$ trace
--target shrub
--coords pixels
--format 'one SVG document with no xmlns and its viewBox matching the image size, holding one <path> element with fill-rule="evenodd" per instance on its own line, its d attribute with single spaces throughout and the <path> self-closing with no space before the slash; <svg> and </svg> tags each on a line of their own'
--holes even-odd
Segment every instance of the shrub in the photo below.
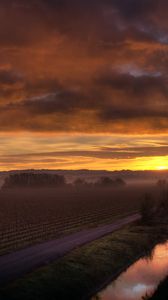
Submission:
<svg viewBox="0 0 168 300">
<path fill-rule="evenodd" d="M 141 205 L 140 211 L 142 218 L 142 222 L 146 223 L 150 223 L 154 210 L 154 204 L 152 198 L 150 194 L 146 194 L 144 197 L 144 199 Z"/>
</svg>

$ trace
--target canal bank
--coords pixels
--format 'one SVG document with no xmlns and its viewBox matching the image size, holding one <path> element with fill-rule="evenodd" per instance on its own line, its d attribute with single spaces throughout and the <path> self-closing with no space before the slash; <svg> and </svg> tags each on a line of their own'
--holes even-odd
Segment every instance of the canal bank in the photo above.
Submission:
<svg viewBox="0 0 168 300">
<path fill-rule="evenodd" d="M 28 275 L 12 284 L 7 286 L 0 290 L 0 299 L 6 300 L 19 300 L 24 299 L 33 300 L 60 299 L 58 300 L 69 299 L 78 300 L 91 298 L 107 281 L 120 273 L 134 261 L 143 254 L 148 254 L 156 244 L 167 240 L 168 236 L 168 226 L 165 224 L 158 224 L 147 226 L 143 226 L 142 223 L 125 228 L 73 251 L 57 262 L 51 264 L 44 267 L 33 273 Z"/>
</svg>

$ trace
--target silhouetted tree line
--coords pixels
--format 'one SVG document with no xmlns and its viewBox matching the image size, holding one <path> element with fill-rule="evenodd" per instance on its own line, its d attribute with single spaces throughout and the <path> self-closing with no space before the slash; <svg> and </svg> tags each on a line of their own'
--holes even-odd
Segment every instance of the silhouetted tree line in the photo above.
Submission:
<svg viewBox="0 0 168 300">
<path fill-rule="evenodd" d="M 142 222 L 146 224 L 152 223 L 151 222 L 153 219 L 155 212 L 155 203 L 151 195 L 151 194 L 146 193 L 148 194 L 146 194 L 145 193 L 144 198 L 141 205 L 140 211 L 142 219 Z"/>
<path fill-rule="evenodd" d="M 97 186 L 107 187 L 111 187 L 111 186 L 115 187 L 120 186 L 124 186 L 126 184 L 124 180 L 121 178 L 117 178 L 113 179 L 109 177 L 101 177 L 96 183 Z"/>
<path fill-rule="evenodd" d="M 150 223 L 154 220 L 159 219 L 166 216 L 167 218 L 168 214 L 168 185 L 167 180 L 163 179 L 159 179 L 157 183 L 158 189 L 159 189 L 157 198 L 156 202 L 152 197 L 151 194 L 146 194 L 142 202 L 140 212 L 141 212 L 142 220 L 145 223 Z"/>
<path fill-rule="evenodd" d="M 158 206 L 157 211 L 158 209 L 158 215 L 160 215 L 167 214 L 168 212 L 168 183 L 166 179 L 161 179 L 163 180 L 159 180 L 157 183 L 159 190 L 159 197 Z"/>
<path fill-rule="evenodd" d="M 3 188 L 23 187 L 55 187 L 64 186 L 66 183 L 64 176 L 55 174 L 39 173 L 41 174 L 33 173 L 21 173 L 17 174 L 13 174 L 6 178 L 4 183 Z"/>
<path fill-rule="evenodd" d="M 65 177 L 62 175 L 55 174 L 41 173 L 28 172 L 24 172 L 22 173 L 18 173 L 9 175 L 5 180 L 3 187 L 3 189 L 7 188 L 22 187 L 57 187 L 64 186 L 85 187 L 120 187 L 125 185 L 126 184 L 124 180 L 120 178 L 112 179 L 109 177 L 102 177 L 98 179 L 95 183 L 90 183 L 85 180 L 82 178 L 78 178 L 74 181 L 72 185 L 66 183 Z"/>
<path fill-rule="evenodd" d="M 83 179 L 81 178 L 77 178 L 74 182 L 74 186 L 79 187 L 85 186 L 96 187 L 120 187 L 126 185 L 125 181 L 121 178 L 117 178 L 113 179 L 109 177 L 105 176 L 107 177 L 102 177 L 97 180 L 97 181 L 93 183 L 89 183 Z"/>
</svg>

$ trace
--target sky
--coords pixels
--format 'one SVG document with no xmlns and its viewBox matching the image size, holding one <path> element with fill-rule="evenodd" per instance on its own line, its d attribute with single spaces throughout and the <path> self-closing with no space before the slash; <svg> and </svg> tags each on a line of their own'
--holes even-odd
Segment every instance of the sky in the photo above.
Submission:
<svg viewBox="0 0 168 300">
<path fill-rule="evenodd" d="M 168 5 L 168 0 L 15 0 L 0 0 L 0 18 L 1 22 L 0 31 L 0 170 L 21 169 L 100 169 L 115 170 L 126 169 L 139 170 L 168 168 L 168 21 L 167 17 Z"/>
</svg>

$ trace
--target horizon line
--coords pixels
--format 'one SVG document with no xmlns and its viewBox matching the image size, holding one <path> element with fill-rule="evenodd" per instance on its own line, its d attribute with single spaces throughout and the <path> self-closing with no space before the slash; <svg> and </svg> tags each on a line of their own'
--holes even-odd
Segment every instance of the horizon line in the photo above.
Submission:
<svg viewBox="0 0 168 300">
<path fill-rule="evenodd" d="M 110 172 L 108 173 L 115 172 L 159 172 L 163 173 L 168 171 L 168 167 L 167 169 L 152 169 L 142 170 L 136 169 L 138 170 L 125 169 L 115 170 L 97 169 L 35 169 L 31 168 L 29 169 L 16 169 L 4 170 L 0 170 L 0 173 L 17 172 L 23 172 L 40 171 L 68 171 L 72 172 L 75 171 L 82 171 L 99 172 Z"/>
</svg>

